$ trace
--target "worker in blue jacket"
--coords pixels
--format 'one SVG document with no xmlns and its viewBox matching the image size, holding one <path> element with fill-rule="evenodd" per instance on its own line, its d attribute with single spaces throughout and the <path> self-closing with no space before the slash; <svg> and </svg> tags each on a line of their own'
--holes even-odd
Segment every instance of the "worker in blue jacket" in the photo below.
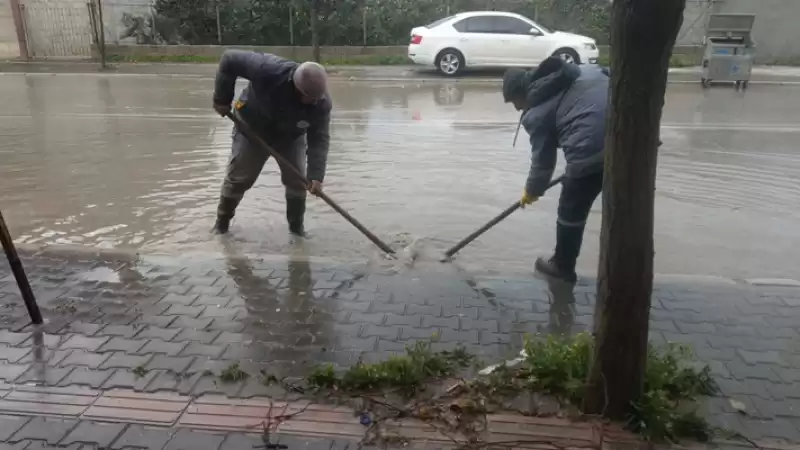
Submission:
<svg viewBox="0 0 800 450">
<path fill-rule="evenodd" d="M 592 205 L 602 190 L 606 118 L 609 90 L 608 71 L 596 66 L 579 66 L 552 56 L 534 70 L 508 69 L 503 78 L 503 93 L 505 101 L 514 105 L 516 109 L 524 112 L 520 122 L 530 136 L 532 159 L 530 170 L 520 203 L 523 207 L 536 201 L 545 191 L 552 178 L 557 159 L 557 149 L 562 147 L 566 163 L 566 171 L 558 207 L 556 248 L 550 259 L 538 258 L 534 266 L 541 274 L 571 282 L 577 281 L 575 267 L 582 243 L 585 225 Z"/>
<path fill-rule="evenodd" d="M 329 133 L 332 104 L 327 89 L 327 74 L 322 66 L 313 62 L 297 63 L 273 55 L 237 50 L 228 50 L 222 55 L 216 76 L 213 104 L 215 111 L 223 116 L 235 109 L 235 113 L 299 171 L 306 175 L 311 185 L 307 185 L 286 168 L 280 166 L 282 183 L 285 187 L 286 215 L 290 231 L 297 235 L 304 235 L 304 216 L 306 208 L 306 192 L 321 193 L 326 169 L 330 138 Z M 228 163 L 213 231 L 220 234 L 227 233 L 236 210 L 246 191 L 253 186 L 269 156 L 266 151 L 247 139 L 238 129 L 234 129 L 231 158 Z M 234 105 L 235 84 L 239 77 L 250 81 Z"/>
</svg>

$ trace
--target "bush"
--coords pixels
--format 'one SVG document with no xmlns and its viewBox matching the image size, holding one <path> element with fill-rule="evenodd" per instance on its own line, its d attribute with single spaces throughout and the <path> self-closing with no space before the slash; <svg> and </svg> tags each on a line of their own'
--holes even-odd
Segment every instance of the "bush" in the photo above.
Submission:
<svg viewBox="0 0 800 450">
<path fill-rule="evenodd" d="M 546 27 L 589 35 L 602 43 L 607 41 L 610 6 L 608 0 L 491 0 L 487 7 L 487 0 L 319 0 L 320 27 L 320 44 L 325 45 L 363 45 L 365 33 L 368 45 L 403 45 L 408 43 L 410 30 L 461 11 L 492 9 L 516 12 L 540 21 Z M 298 45 L 310 44 L 309 19 L 309 2 L 294 2 L 283 0 L 155 0 L 153 23 L 160 24 L 158 32 L 163 36 L 162 41 L 169 41 L 166 36 L 178 36 L 181 42 L 187 44 L 218 44 L 217 8 L 219 12 L 223 45 L 289 45 L 291 41 Z"/>
</svg>

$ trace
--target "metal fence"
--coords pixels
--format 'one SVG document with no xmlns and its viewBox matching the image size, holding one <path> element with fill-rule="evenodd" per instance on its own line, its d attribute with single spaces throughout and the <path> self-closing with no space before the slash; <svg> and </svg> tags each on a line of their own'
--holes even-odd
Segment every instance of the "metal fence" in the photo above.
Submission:
<svg viewBox="0 0 800 450">
<path fill-rule="evenodd" d="M 310 0 L 306 1 L 268 0 L 102 0 L 105 19 L 106 40 L 112 44 L 280 45 L 309 45 L 311 41 L 310 18 L 313 4 L 317 4 L 320 44 L 325 45 L 378 46 L 407 44 L 410 28 L 424 25 L 460 11 L 477 10 L 504 10 L 517 12 L 563 30 L 602 35 L 606 31 L 608 0 L 464 0 Z M 575 6 L 547 8 L 541 5 L 563 5 L 594 5 L 582 15 Z"/>
<path fill-rule="evenodd" d="M 21 1 L 20 9 L 25 35 L 27 41 L 29 56 L 36 58 L 90 58 L 92 54 L 93 33 L 91 15 L 91 4 L 87 2 L 81 2 L 63 1 L 58 3 L 38 1 Z"/>
</svg>

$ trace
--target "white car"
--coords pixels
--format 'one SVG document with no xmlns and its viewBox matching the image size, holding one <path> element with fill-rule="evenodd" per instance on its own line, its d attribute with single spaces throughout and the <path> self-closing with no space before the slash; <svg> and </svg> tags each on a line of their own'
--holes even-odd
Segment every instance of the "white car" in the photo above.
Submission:
<svg viewBox="0 0 800 450">
<path fill-rule="evenodd" d="M 433 67 L 446 76 L 457 76 L 465 67 L 476 68 L 534 67 L 550 56 L 557 56 L 577 64 L 596 64 L 599 54 L 595 40 L 585 36 L 550 30 L 519 14 L 493 11 L 481 11 L 460 13 L 412 30 L 408 56 L 416 64 Z"/>
</svg>

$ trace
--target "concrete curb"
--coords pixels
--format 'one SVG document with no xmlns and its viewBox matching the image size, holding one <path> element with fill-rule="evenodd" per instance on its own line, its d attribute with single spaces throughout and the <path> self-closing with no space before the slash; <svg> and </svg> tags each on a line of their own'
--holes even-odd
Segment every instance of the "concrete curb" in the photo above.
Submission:
<svg viewBox="0 0 800 450">
<path fill-rule="evenodd" d="M 19 251 L 37 256 L 59 256 L 63 257 L 78 256 L 90 257 L 104 261 L 118 261 L 122 262 L 145 261 L 149 259 L 158 260 L 164 258 L 171 259 L 166 264 L 175 265 L 196 263 L 200 260 L 204 263 L 229 260 L 256 260 L 266 262 L 277 262 L 294 261 L 345 266 L 364 269 L 370 266 L 370 259 L 356 260 L 343 260 L 334 258 L 304 255 L 251 253 L 225 255 L 219 252 L 191 252 L 187 253 L 171 252 L 142 252 L 138 250 L 122 248 L 106 249 L 77 245 L 67 245 L 29 244 L 16 244 Z M 654 275 L 654 284 L 685 284 L 734 287 L 741 286 L 768 288 L 800 288 L 800 280 L 777 278 L 759 278 L 737 279 L 712 275 L 672 274 L 659 273 Z M 509 276 L 476 274 L 477 278 L 490 279 L 512 279 L 525 275 L 518 273 L 510 273 Z M 596 280 L 596 274 L 585 272 L 579 273 L 581 279 Z"/>
</svg>

